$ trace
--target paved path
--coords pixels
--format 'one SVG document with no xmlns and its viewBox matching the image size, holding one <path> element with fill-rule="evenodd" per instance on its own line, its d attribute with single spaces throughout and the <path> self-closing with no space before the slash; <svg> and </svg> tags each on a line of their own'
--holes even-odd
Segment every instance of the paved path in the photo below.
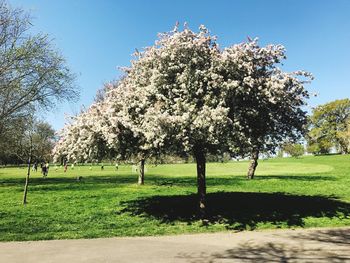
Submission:
<svg viewBox="0 0 350 263">
<path fill-rule="evenodd" d="M 77 240 L 64 240 L 0 243 L 0 262 L 8 263 L 17 262 L 23 263 L 58 262 L 68 263 L 77 262 L 116 262 L 120 263 L 129 262 L 141 263 L 146 262 L 185 262 L 202 263 L 233 262 L 350 262 L 350 228 L 337 228 L 333 229 L 287 230 L 243 232 L 236 233 L 230 232 L 219 233 L 154 237 L 118 238 L 85 239 Z"/>
</svg>

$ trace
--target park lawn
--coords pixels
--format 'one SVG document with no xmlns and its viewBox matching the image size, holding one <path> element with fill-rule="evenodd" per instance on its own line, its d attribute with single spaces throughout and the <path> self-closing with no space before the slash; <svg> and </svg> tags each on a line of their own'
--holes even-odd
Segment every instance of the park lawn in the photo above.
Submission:
<svg viewBox="0 0 350 263">
<path fill-rule="evenodd" d="M 104 172 L 96 165 L 90 171 L 89 166 L 76 167 L 65 174 L 61 168 L 50 167 L 48 178 L 42 178 L 39 172 L 31 174 L 27 206 L 21 205 L 26 168 L 10 168 L 0 169 L 0 241 L 81 238 L 90 238 L 120 236 L 135 236 L 211 232 L 217 231 L 309 227 L 350 226 L 350 155 L 331 155 L 326 156 L 261 160 L 257 169 L 256 178 L 250 181 L 245 179 L 248 162 L 207 163 L 207 220 L 205 225 L 196 212 L 196 176 L 195 164 L 146 165 L 145 186 L 137 186 L 137 174 L 133 172 L 131 166 L 121 165 L 117 172 L 113 166 L 105 166 Z M 82 180 L 77 181 L 76 176 L 82 176 Z"/>
</svg>

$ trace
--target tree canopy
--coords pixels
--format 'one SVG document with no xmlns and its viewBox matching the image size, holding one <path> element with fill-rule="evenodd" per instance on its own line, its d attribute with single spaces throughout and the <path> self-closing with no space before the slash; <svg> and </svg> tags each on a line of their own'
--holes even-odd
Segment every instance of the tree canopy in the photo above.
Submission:
<svg viewBox="0 0 350 263">
<path fill-rule="evenodd" d="M 341 100 L 336 100 L 319 106 L 314 109 L 310 118 L 310 131 L 308 135 L 309 150 L 315 153 L 328 153 L 332 147 L 338 148 L 341 153 L 348 153 L 350 149 L 350 138 L 349 134 L 350 128 L 350 100 L 346 98 Z"/>
</svg>

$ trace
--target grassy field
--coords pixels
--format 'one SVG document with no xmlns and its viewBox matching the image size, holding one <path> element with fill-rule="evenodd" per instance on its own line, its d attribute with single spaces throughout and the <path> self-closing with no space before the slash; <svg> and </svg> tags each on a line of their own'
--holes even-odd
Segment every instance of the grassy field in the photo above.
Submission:
<svg viewBox="0 0 350 263">
<path fill-rule="evenodd" d="M 117 172 L 113 166 L 108 166 L 102 171 L 97 167 L 78 167 L 65 173 L 61 167 L 57 172 L 52 166 L 47 178 L 43 179 L 38 171 L 31 176 L 28 195 L 28 203 L 25 207 L 21 204 L 26 170 L 17 168 L 0 169 L 0 241 L 29 240 L 123 236 L 175 234 L 232 230 L 246 230 L 274 228 L 321 227 L 350 225 L 350 155 L 334 155 L 329 156 L 275 159 L 260 161 L 257 171 L 256 179 L 249 181 L 245 179 L 248 162 L 211 163 L 207 164 L 208 218 L 208 225 L 203 226 L 196 213 L 196 173 L 194 164 L 183 164 L 146 166 L 145 186 L 137 186 L 137 174 L 133 173 L 130 166 L 120 166 Z M 81 181 L 76 180 L 76 176 L 83 176 Z"/>
</svg>

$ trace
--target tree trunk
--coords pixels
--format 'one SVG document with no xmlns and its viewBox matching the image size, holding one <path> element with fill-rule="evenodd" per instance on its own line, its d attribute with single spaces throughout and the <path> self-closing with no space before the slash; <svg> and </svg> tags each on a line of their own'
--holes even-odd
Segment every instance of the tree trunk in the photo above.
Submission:
<svg viewBox="0 0 350 263">
<path fill-rule="evenodd" d="M 140 164 L 139 171 L 138 184 L 140 185 L 144 185 L 144 171 L 145 159 L 141 159 Z"/>
<path fill-rule="evenodd" d="M 26 179 L 25 184 L 24 190 L 23 201 L 23 205 L 26 205 L 27 203 L 27 195 L 28 189 L 29 179 L 31 167 L 31 156 L 29 156 L 28 161 L 28 167 Z"/>
<path fill-rule="evenodd" d="M 343 154 L 348 154 L 348 145 L 347 147 L 346 143 L 342 142 L 339 143 L 342 153 Z"/>
<path fill-rule="evenodd" d="M 253 179 L 255 174 L 256 167 L 258 166 L 258 160 L 259 152 L 258 150 L 254 150 L 252 153 L 250 164 L 248 170 L 247 178 L 249 179 Z"/>
<path fill-rule="evenodd" d="M 205 179 L 206 171 L 206 160 L 204 151 L 201 149 L 197 149 L 195 152 L 195 156 L 197 167 L 197 190 L 199 202 L 199 211 L 201 218 L 205 218 L 206 198 L 206 177 Z"/>
</svg>

